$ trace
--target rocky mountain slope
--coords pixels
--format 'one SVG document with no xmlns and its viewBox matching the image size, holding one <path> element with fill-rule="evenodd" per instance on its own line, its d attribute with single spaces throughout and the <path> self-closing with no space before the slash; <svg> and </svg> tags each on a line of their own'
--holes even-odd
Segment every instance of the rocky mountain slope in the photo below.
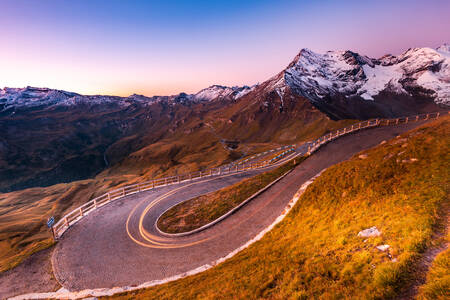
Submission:
<svg viewBox="0 0 450 300">
<path fill-rule="evenodd" d="M 181 93 L 177 95 L 148 97 L 136 94 L 126 97 L 94 95 L 87 96 L 69 92 L 44 88 L 0 88 L 0 191 L 9 191 L 35 186 L 43 186 L 91 177 L 108 168 L 107 174 L 121 174 L 129 172 L 151 176 L 178 168 L 182 164 L 192 167 L 188 162 L 201 161 L 202 157 L 192 158 L 200 151 L 219 152 L 221 139 L 238 140 L 243 146 L 253 143 L 293 143 L 321 133 L 338 124 L 334 120 L 400 116 L 442 109 L 450 106 L 450 46 L 444 45 L 436 49 L 426 48 L 411 49 L 398 56 L 386 55 L 376 60 L 350 51 L 330 51 L 321 55 L 304 48 L 285 69 L 265 82 L 253 86 L 233 87 L 214 85 L 193 94 Z M 221 153 L 221 159 L 229 159 Z"/>
<path fill-rule="evenodd" d="M 308 49 L 303 49 L 279 76 L 273 87 L 280 92 L 288 86 L 295 94 L 305 97 L 319 109 L 334 119 L 351 118 L 388 117 L 440 109 L 437 106 L 450 106 L 450 47 L 446 44 L 436 49 L 426 48 L 418 48 L 410 49 L 398 56 L 386 55 L 378 59 L 370 58 L 351 51 L 330 51 L 320 55 Z"/>
<path fill-rule="evenodd" d="M 450 104 L 450 71 L 449 67 L 450 59 L 450 49 L 449 45 L 444 45 L 435 50 L 430 48 L 419 48 L 411 49 L 398 56 L 386 55 L 379 59 L 374 59 L 349 51 L 330 51 L 322 55 L 313 52 L 307 49 L 303 49 L 287 69 L 285 78 L 288 84 L 301 94 L 314 101 L 319 101 L 326 96 L 339 94 L 349 97 L 358 96 L 366 100 L 372 100 L 384 90 L 388 90 L 395 93 L 414 95 L 417 91 L 435 97 L 435 103 Z"/>
<path fill-rule="evenodd" d="M 147 97 L 136 95 L 128 97 L 96 96 L 86 96 L 55 90 L 28 87 L 23 89 L 5 89 L 0 92 L 0 128 L 2 133 L 0 137 L 0 190 L 5 191 L 15 190 L 32 186 L 45 186 L 60 182 L 67 182 L 90 177 L 120 160 L 127 155 L 147 145 L 157 141 L 177 126 L 176 120 L 188 118 L 201 109 L 191 109 L 195 103 L 185 94 L 167 97 Z"/>
</svg>

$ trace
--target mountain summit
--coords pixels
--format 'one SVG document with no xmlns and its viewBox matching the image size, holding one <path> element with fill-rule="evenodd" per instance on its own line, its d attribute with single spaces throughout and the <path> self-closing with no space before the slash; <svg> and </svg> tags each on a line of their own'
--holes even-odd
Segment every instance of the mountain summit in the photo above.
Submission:
<svg viewBox="0 0 450 300">
<path fill-rule="evenodd" d="M 140 166 L 147 166 L 144 172 L 163 172 L 170 167 L 157 163 L 162 161 L 181 168 L 186 164 L 185 156 L 196 157 L 197 153 L 223 149 L 221 140 L 241 141 L 243 149 L 254 143 L 270 143 L 287 144 L 310 138 L 312 134 L 327 130 L 336 124 L 335 120 L 404 116 L 446 109 L 450 104 L 450 88 L 449 45 L 443 45 L 437 49 L 425 48 L 410 49 L 398 56 L 388 55 L 375 59 L 350 51 L 331 51 L 321 54 L 303 48 L 286 68 L 266 81 L 254 86 L 232 87 L 213 85 L 194 94 L 181 93 L 176 95 L 148 97 L 136 94 L 126 97 L 95 95 L 88 96 L 54 89 L 29 87 L 0 89 L 0 180 L 0 191 L 10 191 L 35 186 L 43 186 L 92 177 L 105 169 L 141 172 Z M 147 164 L 142 164 L 142 159 L 149 159 Z"/>
<path fill-rule="evenodd" d="M 252 86 L 232 87 L 213 85 L 194 94 L 181 93 L 177 95 L 148 97 L 140 95 L 132 95 L 128 97 L 104 96 L 86 96 L 64 91 L 33 87 L 0 89 L 0 111 L 13 111 L 17 108 L 41 106 L 101 105 L 106 104 L 126 107 L 133 104 L 148 105 L 156 102 L 189 104 L 195 102 L 211 102 L 216 100 L 231 101 L 251 97 L 257 99 L 267 98 L 261 101 L 266 106 L 275 99 L 273 95 L 268 98 L 264 94 L 274 93 L 283 106 L 283 98 L 285 93 L 289 96 L 298 96 L 306 99 L 319 109 L 335 119 L 350 118 L 364 118 L 382 116 L 402 115 L 409 112 L 420 112 L 426 107 L 431 108 L 435 105 L 450 106 L 450 46 L 445 44 L 435 49 L 427 48 L 412 48 L 397 56 L 389 54 L 377 59 L 368 57 L 351 51 L 329 51 L 323 54 L 316 53 L 308 49 L 302 49 L 286 69 L 261 84 Z"/>
<path fill-rule="evenodd" d="M 410 49 L 398 56 L 388 55 L 375 59 L 350 51 L 329 51 L 323 54 L 316 53 L 308 49 L 302 49 L 287 68 L 246 94 L 244 98 L 260 99 L 262 104 L 266 106 L 271 102 L 279 102 L 282 107 L 286 99 L 296 99 L 301 102 L 307 99 L 310 103 L 333 119 L 387 117 L 399 116 L 429 111 L 434 111 L 450 106 L 450 53 L 448 44 L 444 44 L 436 49 L 426 48 L 416 48 Z"/>
<path fill-rule="evenodd" d="M 428 97 L 433 98 L 435 103 L 440 104 L 450 105 L 450 46 L 445 44 L 436 49 L 426 48 L 416 48 L 410 49 L 398 56 L 386 55 L 378 59 L 370 58 L 351 51 L 329 51 L 324 54 L 319 54 L 307 49 L 302 49 L 296 57 L 284 72 L 286 83 L 297 93 L 306 97 L 312 101 L 320 102 L 323 98 L 340 96 L 349 97 L 358 97 L 364 100 L 373 100 L 378 97 L 382 97 L 383 92 L 419 97 Z"/>
</svg>

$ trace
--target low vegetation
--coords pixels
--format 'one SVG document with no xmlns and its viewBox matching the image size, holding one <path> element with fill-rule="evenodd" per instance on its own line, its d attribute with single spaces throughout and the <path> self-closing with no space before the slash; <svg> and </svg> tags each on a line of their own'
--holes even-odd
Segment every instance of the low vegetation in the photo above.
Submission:
<svg viewBox="0 0 450 300">
<path fill-rule="evenodd" d="M 420 128 L 379 146 L 325 171 L 305 192 L 287 217 L 260 240 L 225 262 L 205 272 L 152 288 L 130 292 L 114 296 L 120 298 L 177 299 L 231 299 L 253 299 L 257 298 L 278 299 L 383 299 L 393 297 L 413 274 L 415 264 L 429 244 L 444 202 L 448 201 L 449 187 L 450 120 L 447 118 Z M 381 232 L 381 236 L 366 238 L 358 237 L 358 232 L 375 225 Z M 436 274 L 440 274 L 441 265 L 448 270 L 448 253 L 440 255 L 435 266 Z M 377 250 L 378 245 L 390 245 L 385 251 Z"/>
<path fill-rule="evenodd" d="M 222 145 L 219 138 L 205 126 L 195 127 L 199 120 L 195 119 L 187 128 L 191 128 L 192 132 L 176 131 L 171 138 L 163 139 L 157 142 L 150 140 L 143 140 L 141 146 L 132 144 L 140 149 L 121 160 L 113 164 L 94 178 L 58 184 L 46 187 L 37 187 L 6 193 L 0 193 L 0 272 L 7 270 L 17 265 L 34 252 L 49 246 L 53 244 L 50 232 L 46 226 L 47 217 L 55 216 L 56 221 L 66 213 L 96 196 L 100 195 L 110 189 L 154 178 L 174 175 L 220 165 L 237 159 L 244 155 L 250 155 L 278 147 L 282 143 L 291 143 L 314 138 L 326 132 L 346 125 L 355 121 L 334 121 L 323 119 L 319 122 L 315 121 L 309 124 L 299 121 L 294 121 L 287 127 L 279 128 L 280 131 L 293 133 L 288 137 L 280 138 L 272 132 L 265 134 L 264 141 L 255 141 L 249 140 L 240 143 L 238 148 L 233 151 L 226 150 Z M 119 144 L 115 144 L 113 152 L 117 152 L 131 143 L 129 139 L 125 139 Z M 118 161 L 119 154 L 114 160 L 110 152 L 107 160 Z M 230 139 L 239 139 L 236 130 Z"/>
<path fill-rule="evenodd" d="M 53 245 L 53 241 L 51 233 L 46 224 L 47 218 L 53 215 L 57 220 L 66 212 L 81 204 L 96 193 L 96 186 L 93 180 L 87 180 L 68 184 L 60 184 L 44 188 L 33 188 L 4 194 L 0 194 L 0 271 L 4 271 L 13 267 L 20 263 L 27 257 L 37 251 L 44 249 Z"/>
<path fill-rule="evenodd" d="M 437 299 L 438 300 L 450 299 L 450 249 L 447 249 L 436 257 L 428 273 L 427 278 L 427 282 L 421 287 L 418 299 L 431 300 Z M 450 234 L 448 234 L 446 238 L 446 243 L 450 242 Z"/>
<path fill-rule="evenodd" d="M 166 211 L 158 220 L 158 227 L 163 231 L 169 233 L 174 233 L 187 232 L 196 229 L 213 221 L 220 217 L 243 202 L 249 197 L 275 180 L 290 170 L 305 158 L 297 158 L 295 162 L 289 162 L 273 170 L 268 171 L 237 183 L 233 185 L 208 194 L 199 196 L 184 202 L 178 204 Z"/>
</svg>

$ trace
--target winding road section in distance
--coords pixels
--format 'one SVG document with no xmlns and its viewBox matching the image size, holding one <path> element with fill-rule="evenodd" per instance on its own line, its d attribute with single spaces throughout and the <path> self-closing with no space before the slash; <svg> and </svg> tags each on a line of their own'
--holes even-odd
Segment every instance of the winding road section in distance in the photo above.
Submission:
<svg viewBox="0 0 450 300">
<path fill-rule="evenodd" d="M 390 139 L 424 123 L 420 122 L 393 126 L 385 126 L 365 130 L 341 137 L 325 145 L 278 182 L 230 216 L 212 227 L 195 234 L 183 237 L 168 237 L 159 233 L 155 226 L 156 219 L 171 206 L 199 195 L 214 191 L 260 173 L 261 169 L 248 172 L 215 177 L 163 187 L 157 189 L 131 195 L 114 201 L 91 213 L 69 229 L 56 246 L 52 258 L 55 276 L 64 287 L 72 291 L 93 288 L 108 288 L 118 286 L 131 286 L 180 274 L 212 262 L 226 255 L 247 242 L 272 223 L 282 212 L 300 186 L 323 169 L 348 159 L 358 152 L 375 146 L 384 140 Z M 303 148 L 296 151 L 303 152 Z"/>
</svg>

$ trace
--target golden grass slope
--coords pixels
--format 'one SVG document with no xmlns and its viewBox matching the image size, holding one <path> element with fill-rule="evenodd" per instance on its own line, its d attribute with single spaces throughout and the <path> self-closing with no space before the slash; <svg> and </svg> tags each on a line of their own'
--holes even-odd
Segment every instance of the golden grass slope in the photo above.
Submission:
<svg viewBox="0 0 450 300">
<path fill-rule="evenodd" d="M 262 239 L 218 266 L 205 272 L 156 287 L 122 294 L 114 297 L 121 298 L 178 299 L 308 299 L 382 299 L 394 297 L 414 274 L 414 264 L 420 257 L 429 244 L 444 203 L 448 201 L 450 170 L 450 119 L 446 118 L 420 128 L 368 151 L 365 160 L 355 156 L 350 160 L 328 169 L 309 187 L 286 218 Z M 374 226 L 383 232 L 381 236 L 365 239 L 357 236 L 359 231 Z M 378 250 L 375 246 L 389 244 L 389 250 L 385 252 Z"/>
<path fill-rule="evenodd" d="M 219 218 L 240 204 L 255 193 L 269 184 L 293 168 L 295 163 L 289 162 L 273 170 L 267 171 L 263 173 L 247 179 L 230 186 L 208 194 L 202 195 L 180 203 L 167 210 L 159 219 L 157 225 L 163 232 L 172 233 L 176 233 L 187 232 L 201 227 Z M 296 165 L 305 158 L 296 159 Z"/>
<path fill-rule="evenodd" d="M 8 193 L 0 193 L 0 272 L 10 269 L 22 261 L 31 254 L 41 249 L 52 245 L 51 235 L 45 224 L 48 217 L 54 216 L 57 220 L 66 213 L 96 196 L 100 195 L 111 188 L 159 177 L 169 176 L 198 170 L 209 167 L 214 167 L 237 159 L 244 155 L 249 155 L 278 147 L 280 144 L 298 142 L 317 137 L 322 134 L 355 121 L 333 121 L 322 116 L 315 121 L 310 120 L 306 122 L 300 118 L 291 120 L 285 127 L 275 127 L 268 123 L 260 123 L 252 125 L 256 131 L 262 126 L 273 127 L 270 132 L 276 132 L 274 136 L 265 134 L 263 141 L 255 141 L 249 140 L 241 143 L 235 151 L 227 151 L 220 142 L 220 136 L 213 133 L 210 127 L 203 124 L 209 122 L 222 131 L 228 126 L 225 118 L 220 123 L 213 112 L 202 120 L 194 118 L 164 138 L 154 142 L 143 140 L 141 145 L 132 145 L 139 149 L 118 162 L 99 174 L 95 178 L 63 184 L 58 184 L 47 187 L 36 187 Z M 244 127 L 239 134 L 238 127 L 233 127 L 233 133 L 232 138 L 242 139 L 247 133 Z M 279 139 L 280 131 L 292 131 L 288 138 Z"/>
</svg>

